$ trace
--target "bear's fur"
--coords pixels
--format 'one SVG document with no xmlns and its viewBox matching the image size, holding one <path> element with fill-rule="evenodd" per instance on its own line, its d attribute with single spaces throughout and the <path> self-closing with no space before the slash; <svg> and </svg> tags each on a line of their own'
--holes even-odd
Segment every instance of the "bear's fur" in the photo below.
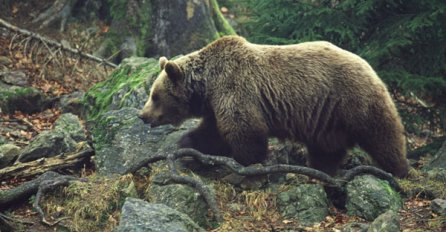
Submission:
<svg viewBox="0 0 446 232">
<path fill-rule="evenodd" d="M 404 128 L 387 88 L 367 62 L 358 56 L 327 42 L 307 42 L 294 45 L 278 46 L 253 44 L 240 37 L 231 36 L 221 38 L 202 49 L 182 57 L 174 61 L 168 61 L 165 57 L 160 58 L 161 73 L 153 84 L 149 98 L 140 115 L 143 120 L 153 126 L 170 123 L 177 125 L 187 118 L 196 117 L 202 118 L 201 124 L 195 129 L 183 136 L 180 142 L 180 147 L 192 147 L 204 153 L 219 155 L 230 154 L 244 166 L 263 161 L 267 154 L 267 138 L 271 136 L 279 138 L 303 142 L 308 148 L 310 166 L 330 174 L 334 174 L 348 149 L 357 144 L 376 160 L 383 169 L 401 178 L 408 173 L 408 164 L 406 159 Z"/>
</svg>

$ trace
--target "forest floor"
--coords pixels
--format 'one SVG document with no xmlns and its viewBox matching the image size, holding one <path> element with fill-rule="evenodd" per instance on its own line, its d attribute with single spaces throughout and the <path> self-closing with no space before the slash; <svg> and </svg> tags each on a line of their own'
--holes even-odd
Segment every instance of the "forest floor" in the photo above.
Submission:
<svg viewBox="0 0 446 232">
<path fill-rule="evenodd" d="M 0 57 L 5 57 L 12 61 L 3 68 L 9 71 L 19 70 L 25 73 L 29 78 L 32 86 L 41 90 L 48 95 L 54 97 L 80 90 L 85 91 L 94 84 L 104 79 L 112 70 L 91 62 L 82 61 L 77 57 L 60 52 L 60 56 L 66 56 L 66 59 L 49 59 L 50 54 L 59 51 L 48 49 L 47 58 L 40 54 L 36 58 L 27 47 L 25 37 L 11 35 L 5 36 L 0 35 Z M 93 26 L 91 22 L 69 22 L 66 32 L 60 33 L 57 26 L 37 30 L 30 22 L 32 17 L 41 12 L 49 5 L 44 2 L 36 5 L 37 0 L 27 4 L 13 5 L 9 12 L 0 11 L 1 18 L 15 25 L 43 35 L 58 41 L 67 41 L 72 47 L 82 47 L 84 51 L 91 53 L 97 48 L 102 38 L 101 34 L 107 31 L 105 23 L 98 21 Z M 22 147 L 26 146 L 37 134 L 52 128 L 55 121 L 61 113 L 60 108 L 55 107 L 33 114 L 25 114 L 21 112 L 16 112 L 12 115 L 0 114 L 0 134 L 16 145 Z M 438 225 L 437 215 L 433 214 L 430 208 L 431 200 L 416 196 L 409 198 L 405 198 L 404 206 L 400 213 L 401 226 L 403 231 L 446 231 L 446 225 Z M 325 221 L 310 227 L 303 228 L 302 231 L 341 231 L 342 226 L 348 222 L 361 221 L 361 219 L 349 216 L 343 211 L 332 208 L 332 216 L 328 216 Z M 281 228 L 291 227 L 295 222 L 289 220 L 285 220 L 265 212 L 264 216 L 271 216 L 258 220 L 253 220 L 243 225 L 247 231 L 281 231 Z M 24 221 L 34 222 L 35 226 L 31 227 L 33 231 L 54 231 L 50 228 L 40 225 L 38 215 L 33 209 L 30 202 L 25 202 L 12 208 L 7 211 Z M 15 179 L 0 183 L 0 190 L 14 187 L 26 180 Z M 411 147 L 417 147 L 423 145 L 427 142 L 424 138 L 410 135 Z M 84 33 L 85 29 L 92 26 L 98 28 L 98 33 L 92 36 Z M 250 204 L 266 205 L 267 212 L 269 203 L 256 201 L 243 203 Z M 219 206 L 224 207 L 231 203 L 222 198 Z M 242 217 L 245 215 L 228 215 L 227 219 Z M 270 200 L 267 195 L 258 199 Z M 73 173 L 79 173 L 79 170 L 74 170 Z"/>
</svg>

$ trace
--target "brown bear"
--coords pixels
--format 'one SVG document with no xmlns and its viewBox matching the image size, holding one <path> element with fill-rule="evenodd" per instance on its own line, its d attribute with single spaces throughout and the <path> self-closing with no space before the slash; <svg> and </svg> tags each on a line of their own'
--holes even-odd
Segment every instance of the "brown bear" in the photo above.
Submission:
<svg viewBox="0 0 446 232">
<path fill-rule="evenodd" d="M 358 145 L 374 158 L 383 169 L 399 177 L 404 177 L 408 172 L 408 164 L 406 159 L 404 128 L 387 88 L 367 62 L 358 56 L 327 42 L 322 41 L 280 46 L 253 44 L 238 36 L 229 36 L 217 40 L 200 50 L 191 53 L 173 61 L 169 61 L 164 57 L 160 58 L 161 72 L 153 84 L 149 98 L 139 116 L 145 122 L 155 126 L 166 124 L 178 125 L 186 119 L 194 117 L 202 118 L 201 124 L 195 129 L 184 135 L 180 141 L 180 146 L 194 148 L 206 154 L 221 155 L 229 154 L 237 161 L 244 165 L 260 162 L 266 158 L 268 136 L 303 142 L 308 148 L 310 166 L 334 175 L 348 148 Z"/>
</svg>

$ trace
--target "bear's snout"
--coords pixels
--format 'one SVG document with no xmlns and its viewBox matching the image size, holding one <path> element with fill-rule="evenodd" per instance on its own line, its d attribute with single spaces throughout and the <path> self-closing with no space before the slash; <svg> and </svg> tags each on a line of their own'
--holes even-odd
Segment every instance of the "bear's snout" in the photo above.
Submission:
<svg viewBox="0 0 446 232">
<path fill-rule="evenodd" d="M 146 124 L 150 124 L 150 127 L 156 127 L 160 125 L 164 125 L 161 122 L 162 117 L 154 118 L 146 115 L 142 112 L 139 112 L 137 116 L 139 118 Z"/>
<path fill-rule="evenodd" d="M 143 112 L 139 112 L 137 116 L 139 118 L 146 124 L 150 124 L 150 120 L 146 117 L 144 116 Z"/>
</svg>

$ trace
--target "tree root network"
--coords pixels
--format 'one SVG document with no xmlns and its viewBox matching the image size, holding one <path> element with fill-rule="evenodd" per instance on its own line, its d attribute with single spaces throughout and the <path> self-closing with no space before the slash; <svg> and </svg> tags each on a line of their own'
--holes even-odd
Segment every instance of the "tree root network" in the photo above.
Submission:
<svg viewBox="0 0 446 232">
<path fill-rule="evenodd" d="M 184 184 L 193 188 L 203 196 L 211 211 L 214 219 L 219 223 L 223 220 L 220 211 L 218 207 L 214 190 L 205 184 L 201 180 L 189 176 L 181 175 L 175 167 L 175 161 L 180 158 L 185 157 L 192 157 L 206 165 L 223 165 L 230 169 L 232 172 L 242 176 L 252 176 L 279 173 L 294 173 L 304 175 L 322 182 L 325 186 L 337 189 L 343 192 L 346 184 L 356 176 L 366 174 L 370 174 L 387 181 L 397 192 L 402 190 L 392 175 L 380 169 L 370 166 L 359 166 L 346 171 L 339 177 L 332 177 L 325 173 L 311 168 L 300 166 L 280 164 L 262 167 L 258 166 L 243 166 L 231 158 L 220 156 L 213 156 L 204 154 L 194 149 L 188 148 L 184 148 L 171 153 L 157 153 L 150 156 L 140 162 L 130 169 L 128 173 L 133 173 L 146 166 L 157 161 L 166 160 L 170 171 L 162 176 L 163 182 L 160 184 Z M 45 215 L 39 205 L 42 195 L 58 186 L 67 186 L 73 181 L 79 181 L 79 179 L 72 176 L 61 175 L 52 171 L 48 171 L 32 181 L 27 182 L 13 189 L 5 190 L 0 190 L 0 207 L 6 206 L 14 202 L 28 198 L 31 194 L 37 194 L 33 206 L 39 214 L 43 223 L 47 225 L 54 225 L 63 219 L 51 223 L 45 219 Z"/>
</svg>

